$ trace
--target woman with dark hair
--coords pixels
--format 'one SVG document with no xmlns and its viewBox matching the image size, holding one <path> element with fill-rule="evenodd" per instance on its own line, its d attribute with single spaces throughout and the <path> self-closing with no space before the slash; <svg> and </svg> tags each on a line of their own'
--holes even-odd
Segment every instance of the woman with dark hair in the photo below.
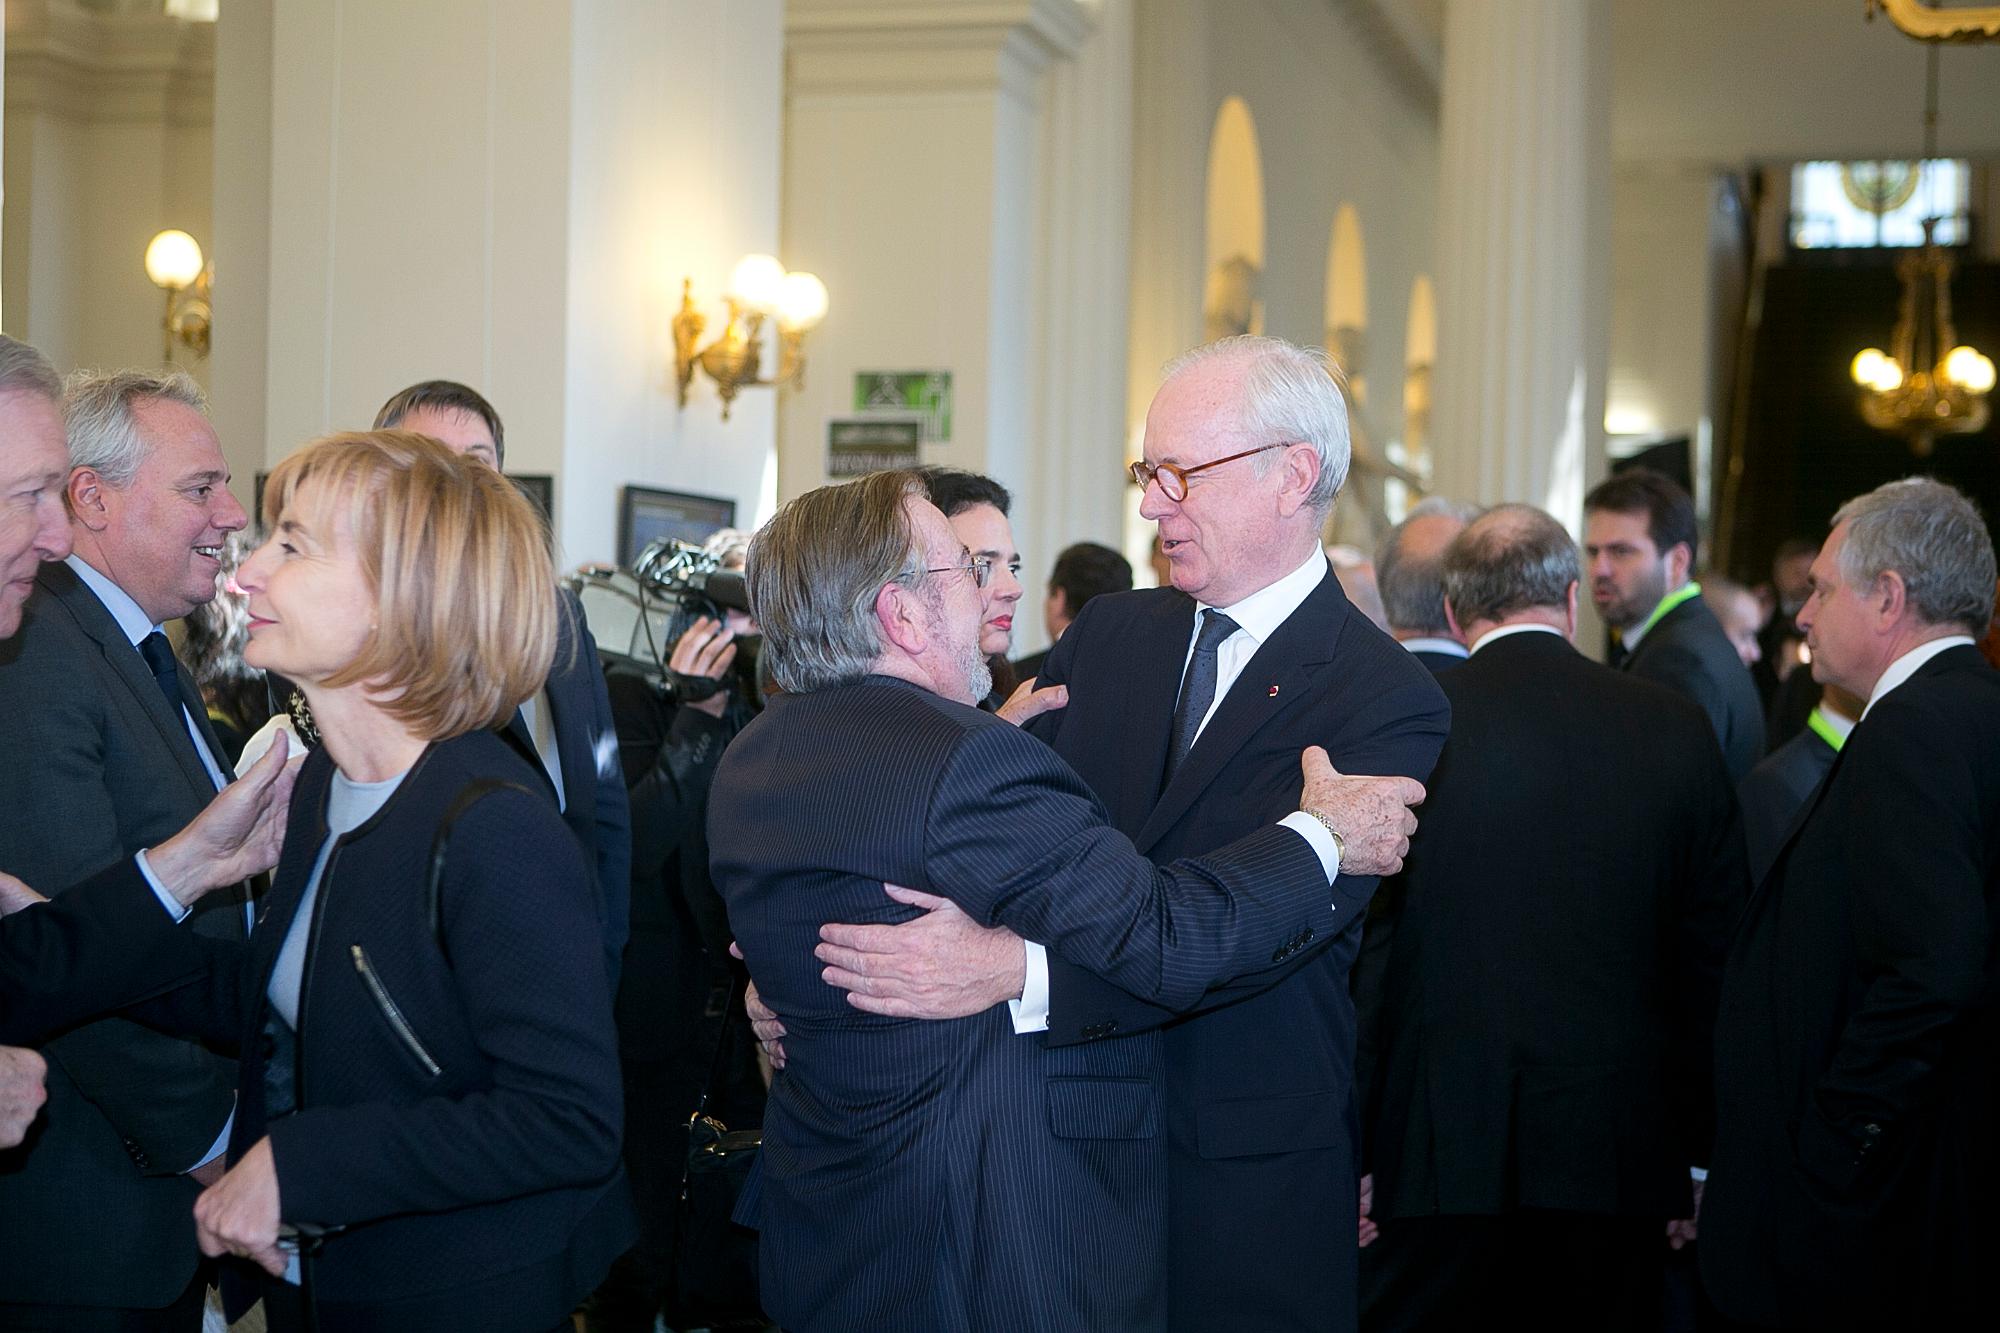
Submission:
<svg viewBox="0 0 2000 1333">
<path fill-rule="evenodd" d="M 942 467 L 918 469 L 930 502 L 942 511 L 974 560 L 988 562 L 981 587 L 982 615 L 980 646 L 993 677 L 993 688 L 979 706 L 996 713 L 1013 693 L 1020 680 L 1007 655 L 1011 645 L 1014 612 L 1025 591 L 1019 577 L 1022 562 L 1008 518 L 1012 495 L 999 482 L 980 474 Z"/>
</svg>

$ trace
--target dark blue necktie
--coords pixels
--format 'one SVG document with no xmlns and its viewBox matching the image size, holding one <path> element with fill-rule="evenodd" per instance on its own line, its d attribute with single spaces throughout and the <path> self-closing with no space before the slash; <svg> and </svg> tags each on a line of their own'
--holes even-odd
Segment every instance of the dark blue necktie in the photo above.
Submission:
<svg viewBox="0 0 2000 1333">
<path fill-rule="evenodd" d="M 1172 740 L 1164 782 L 1170 782 L 1193 745 L 1202 723 L 1215 699 L 1218 680 L 1218 649 L 1240 626 L 1216 609 L 1202 611 L 1203 620 L 1196 643 L 1187 665 L 1173 721 Z"/>
<path fill-rule="evenodd" d="M 155 630 L 139 643 L 138 648 L 168 704 L 170 712 L 178 718 L 184 706 L 179 687 L 178 664 L 165 633 Z"/>
</svg>

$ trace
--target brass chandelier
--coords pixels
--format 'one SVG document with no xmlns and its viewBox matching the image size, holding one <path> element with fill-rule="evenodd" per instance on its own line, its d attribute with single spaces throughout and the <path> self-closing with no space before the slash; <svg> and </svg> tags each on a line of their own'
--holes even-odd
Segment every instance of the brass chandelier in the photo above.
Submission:
<svg viewBox="0 0 2000 1333">
<path fill-rule="evenodd" d="M 1904 436 L 1918 457 L 1931 454 L 1937 435 L 1969 433 L 1983 429 L 1991 416 L 1987 396 L 1995 383 L 1995 363 L 1975 348 L 1958 342 L 1951 315 L 1950 286 L 1955 260 L 1935 242 L 1936 216 L 1924 219 L 1924 247 L 1899 258 L 1895 267 L 1901 286 L 1899 310 L 1888 353 L 1877 347 L 1865 348 L 1851 360 L 1850 376 L 1862 388 L 1859 411 L 1872 428 Z M 1934 160 L 1937 108 L 1938 50 L 1929 46 L 1923 162 Z"/>
</svg>

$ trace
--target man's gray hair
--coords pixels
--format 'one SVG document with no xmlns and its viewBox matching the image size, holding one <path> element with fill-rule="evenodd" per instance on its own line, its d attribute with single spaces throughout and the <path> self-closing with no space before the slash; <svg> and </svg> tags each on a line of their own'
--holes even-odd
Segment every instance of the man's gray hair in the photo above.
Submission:
<svg viewBox="0 0 2000 1333">
<path fill-rule="evenodd" d="M 1351 461 L 1349 414 L 1342 371 L 1324 349 L 1304 347 L 1276 337 L 1245 334 L 1205 344 L 1174 358 L 1163 371 L 1163 383 L 1200 364 L 1223 359 L 1246 362 L 1242 426 L 1252 444 L 1305 443 L 1313 446 L 1320 460 L 1319 479 L 1307 501 L 1322 516 L 1331 508 L 1346 479 Z M 1259 476 L 1267 474 L 1280 455 L 1267 453 L 1256 460 Z"/>
<path fill-rule="evenodd" d="M 62 395 L 62 380 L 50 362 L 38 349 L 9 335 L 0 334 L 0 394 L 15 392 L 31 392 L 59 403 Z"/>
<path fill-rule="evenodd" d="M 1870 587 L 1890 570 L 1902 577 L 1909 606 L 1930 626 L 1959 626 L 1976 636 L 1986 632 L 1996 599 L 1996 562 L 1990 534 L 1975 505 L 1955 488 L 1930 478 L 1912 477 L 1883 485 L 1842 505 L 1833 518 L 1833 525 L 1850 524 L 1837 564 L 1844 582 L 1858 589 Z"/>
<path fill-rule="evenodd" d="M 77 371 L 65 381 L 62 403 L 72 468 L 92 468 L 109 487 L 129 487 L 152 447 L 140 434 L 132 409 L 142 399 L 161 399 L 186 405 L 206 415 L 206 399 L 199 385 L 182 370 L 159 372 L 131 369 L 114 371 Z"/>
<path fill-rule="evenodd" d="M 1557 520 L 1541 509 L 1523 504 L 1502 504 L 1487 511 L 1468 525 L 1448 547 L 1443 562 L 1443 589 L 1461 628 L 1479 621 L 1491 622 L 1530 609 L 1567 609 L 1569 589 L 1580 581 L 1580 564 L 1575 541 Z"/>
<path fill-rule="evenodd" d="M 1434 495 L 1421 500 L 1386 534 L 1378 546 L 1374 560 L 1376 580 L 1390 629 L 1445 635 L 1450 631 L 1444 612 L 1444 594 L 1441 579 L 1443 549 L 1424 557 L 1406 555 L 1401 538 L 1410 524 L 1423 518 L 1440 517 L 1454 519 L 1462 528 L 1481 514 L 1479 506 Z"/>
<path fill-rule="evenodd" d="M 798 694 L 859 680 L 873 670 L 883 651 L 874 604 L 884 584 L 900 580 L 919 588 L 927 576 L 907 503 L 924 495 L 922 480 L 911 471 L 885 471 L 811 491 L 786 504 L 750 541 L 745 575 L 748 600 L 764 636 L 759 663 L 786 693 Z"/>
</svg>

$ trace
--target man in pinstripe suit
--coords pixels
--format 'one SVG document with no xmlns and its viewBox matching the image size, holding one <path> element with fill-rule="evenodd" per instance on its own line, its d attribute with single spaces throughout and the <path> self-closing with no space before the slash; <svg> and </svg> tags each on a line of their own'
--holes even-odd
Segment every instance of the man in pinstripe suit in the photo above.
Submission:
<svg viewBox="0 0 2000 1333">
<path fill-rule="evenodd" d="M 1157 1039 L 1052 1049 L 1018 1038 L 1001 1007 L 945 1023 L 912 1023 L 860 1013 L 822 983 L 813 945 L 825 920 L 899 921 L 944 898 L 979 922 L 1007 925 L 1149 1002 L 1187 1008 L 1218 982 L 1287 960 L 1343 924 L 1328 887 L 1342 853 L 1324 812 L 1356 801 L 1317 750 L 1304 755 L 1305 787 L 1293 811 L 1208 856 L 1156 868 L 1109 826 L 1102 806 L 1047 747 L 971 705 L 988 688 L 978 645 L 980 568 L 909 474 L 887 473 L 811 493 L 787 506 L 753 542 L 747 576 L 771 671 L 784 691 L 724 754 L 710 804 L 711 867 L 750 967 L 790 1025 L 789 1062 L 772 1087 L 761 1160 L 740 1217 L 761 1231 L 763 1298 L 768 1312 L 791 1330 L 1137 1330 L 1165 1328 L 1164 1171 Z M 1399 865 L 1421 788 L 1409 781 L 1378 792 L 1368 833 L 1347 845 L 1348 859 Z M 913 887 L 885 900 L 883 880 Z"/>
<path fill-rule="evenodd" d="M 1173 586 L 1095 598 L 1052 651 L 1038 682 L 1068 702 L 1027 725 L 1080 775 L 1139 849 L 1157 863 L 1210 852 L 1291 807 L 1298 747 L 1323 746 L 1342 771 L 1426 779 L 1445 741 L 1450 709 L 1429 673 L 1345 599 L 1319 548 L 1319 531 L 1345 478 L 1350 457 L 1346 404 L 1324 354 L 1270 338 L 1242 337 L 1206 345 L 1171 365 L 1147 416 L 1143 459 L 1132 471 L 1145 490 L 1140 513 L 1158 522 Z M 1190 1016 L 1135 995 L 1023 930 L 1022 941 L 939 910 L 892 932 L 855 923 L 827 927 L 828 983 L 854 992 L 857 1007 L 910 1017 L 950 1017 L 1017 994 L 1053 1055 L 1161 1040 L 1169 1171 L 1169 1262 L 1161 1269 L 1174 1333 L 1230 1328 L 1345 1333 L 1356 1326 L 1357 1235 L 1355 1013 L 1347 982 L 1364 913 L 1380 870 L 1354 852 L 1363 812 L 1328 807 L 1346 846 L 1333 892 L 1339 926 L 1260 973 L 1208 994 Z M 1210 695 L 1184 762 L 1174 762 L 1181 718 L 1204 651 L 1216 654 Z"/>
</svg>

